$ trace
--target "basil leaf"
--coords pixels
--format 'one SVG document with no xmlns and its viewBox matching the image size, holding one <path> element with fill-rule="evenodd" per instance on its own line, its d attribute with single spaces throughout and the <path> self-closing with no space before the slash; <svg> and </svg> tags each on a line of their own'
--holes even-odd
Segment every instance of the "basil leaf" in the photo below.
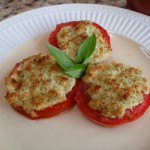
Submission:
<svg viewBox="0 0 150 150">
<path fill-rule="evenodd" d="M 71 67 L 75 65 L 74 61 L 67 55 L 64 51 L 60 50 L 52 45 L 48 43 L 46 45 L 50 53 L 55 59 L 60 66 L 65 70 L 66 70 Z"/>
<path fill-rule="evenodd" d="M 87 65 L 83 64 L 77 64 L 73 66 L 66 70 L 65 73 L 71 76 L 72 77 L 76 78 L 80 78 L 84 75 L 86 71 Z"/>
<path fill-rule="evenodd" d="M 81 45 L 79 49 L 77 54 L 76 61 L 74 62 L 79 63 L 83 63 L 84 60 L 89 58 L 91 56 L 95 49 L 96 45 L 96 37 L 94 33 L 93 35 L 87 38 Z"/>
</svg>

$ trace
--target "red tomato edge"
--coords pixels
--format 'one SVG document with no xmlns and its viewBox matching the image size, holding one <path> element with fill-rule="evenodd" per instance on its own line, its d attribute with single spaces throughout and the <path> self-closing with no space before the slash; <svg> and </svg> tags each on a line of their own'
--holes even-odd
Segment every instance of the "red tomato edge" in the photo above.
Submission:
<svg viewBox="0 0 150 150">
<path fill-rule="evenodd" d="M 124 116 L 120 118 L 112 118 L 106 117 L 102 115 L 101 115 L 100 111 L 96 110 L 93 109 L 88 106 L 88 103 L 90 99 L 90 96 L 84 93 L 84 89 L 87 88 L 87 85 L 83 84 L 84 83 L 80 81 L 79 86 L 76 92 L 76 96 L 75 99 L 77 104 L 79 108 L 83 113 L 84 115 L 94 122 L 100 125 L 111 127 L 120 125 L 131 122 L 138 119 L 139 118 L 143 115 L 150 105 L 150 94 L 143 94 L 144 101 L 140 104 L 134 107 L 133 108 L 132 110 L 128 109 L 126 111 Z"/>
<path fill-rule="evenodd" d="M 56 38 L 57 33 L 61 30 L 62 27 L 68 26 L 72 26 L 73 27 L 80 23 L 82 21 L 69 21 L 71 22 L 62 23 L 57 25 L 54 31 L 52 31 L 49 37 L 49 43 L 56 47 L 58 47 L 57 40 L 57 36 Z M 94 22 L 91 23 L 98 28 L 103 35 L 103 37 L 110 46 L 110 37 L 106 30 L 102 27 L 96 23 Z"/>
</svg>

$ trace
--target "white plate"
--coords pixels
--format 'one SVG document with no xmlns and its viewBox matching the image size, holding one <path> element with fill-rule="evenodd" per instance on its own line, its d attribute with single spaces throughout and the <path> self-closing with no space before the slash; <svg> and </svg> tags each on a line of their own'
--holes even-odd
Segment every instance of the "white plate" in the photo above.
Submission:
<svg viewBox="0 0 150 150">
<path fill-rule="evenodd" d="M 34 54 L 41 52 L 47 52 L 44 44 L 48 37 L 48 34 L 54 29 L 56 24 L 72 20 L 83 20 L 87 19 L 99 23 L 110 32 L 112 46 L 113 48 L 113 53 L 112 58 L 133 66 L 140 67 L 150 82 L 150 62 L 141 50 L 141 47 L 146 47 L 148 52 L 150 48 L 150 17 L 130 11 L 113 7 L 97 5 L 75 4 L 73 5 L 63 5 L 41 8 L 21 14 L 6 20 L 0 23 L 0 97 L 1 101 L 0 106 L 0 150 L 48 150 L 52 149 L 57 150 L 64 150 L 68 149 L 73 150 L 95 150 L 99 149 L 106 150 L 149 150 L 150 146 L 149 142 L 150 138 L 150 132 L 149 128 L 150 122 L 150 110 L 147 111 L 142 118 L 134 122 L 114 128 L 106 128 L 97 125 L 85 118 L 76 107 L 57 116 L 49 119 L 45 119 L 36 121 L 32 121 L 22 116 L 13 110 L 4 98 L 5 92 L 4 79 L 8 74 L 16 62 L 21 61 L 22 59 Z M 137 43 L 122 36 L 122 34 L 137 42 Z"/>
</svg>

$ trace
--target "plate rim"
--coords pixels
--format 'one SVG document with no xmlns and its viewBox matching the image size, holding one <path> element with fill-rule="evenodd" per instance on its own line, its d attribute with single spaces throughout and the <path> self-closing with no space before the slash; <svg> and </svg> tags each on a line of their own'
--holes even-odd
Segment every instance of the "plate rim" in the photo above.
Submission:
<svg viewBox="0 0 150 150">
<path fill-rule="evenodd" d="M 15 20 L 15 22 L 20 21 L 20 17 L 24 17 L 32 13 L 34 14 L 35 13 L 40 12 L 44 10 L 53 9 L 58 9 L 66 7 L 70 7 L 71 6 L 75 8 L 75 7 L 84 6 L 82 7 L 86 6 L 95 7 L 100 7 L 104 9 L 106 9 L 110 8 L 112 12 L 113 11 L 117 11 L 127 16 L 128 18 L 131 15 L 138 16 L 134 18 L 131 19 L 142 19 L 143 22 L 144 20 L 144 24 L 150 25 L 150 17 L 141 13 L 137 12 L 127 9 L 114 6 L 99 4 L 93 4 L 79 3 L 75 3 L 73 4 L 62 4 L 47 6 L 42 7 L 38 8 L 37 8 L 23 12 L 20 13 L 5 19 L 1 21 L 0 22 L 0 30 L 3 26 L 6 27 L 4 26 L 9 26 L 11 25 L 10 22 Z M 124 14 L 125 13 L 127 14 Z"/>
</svg>

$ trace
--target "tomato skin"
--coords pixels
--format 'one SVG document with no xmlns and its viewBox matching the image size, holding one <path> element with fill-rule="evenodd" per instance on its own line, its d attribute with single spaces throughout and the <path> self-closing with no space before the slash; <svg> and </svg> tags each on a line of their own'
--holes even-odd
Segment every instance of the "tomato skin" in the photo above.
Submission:
<svg viewBox="0 0 150 150">
<path fill-rule="evenodd" d="M 89 88 L 88 87 L 88 85 L 87 85 L 81 81 L 80 80 L 79 86 L 76 92 L 76 96 L 75 99 L 77 104 L 79 108 L 83 113 L 86 116 L 91 120 L 96 123 L 100 125 L 109 126 L 111 127 L 124 124 L 130 122 L 131 122 L 139 118 L 143 115 L 150 105 L 150 94 L 144 94 L 144 99 L 142 103 L 134 107 L 133 106 L 133 110 L 126 110 L 125 115 L 123 117 L 119 118 L 112 118 L 106 117 L 101 114 L 99 110 L 95 110 L 89 107 L 88 104 L 90 100 L 91 99 L 89 95 L 85 93 L 85 89 Z"/>
<path fill-rule="evenodd" d="M 77 80 L 75 85 L 70 93 L 67 94 L 67 100 L 61 103 L 59 103 L 51 107 L 48 107 L 42 110 L 36 111 L 35 111 L 37 115 L 37 117 L 34 117 L 30 115 L 32 114 L 28 114 L 22 107 L 15 107 L 13 106 L 14 109 L 22 114 L 27 117 L 33 120 L 37 120 L 38 119 L 51 117 L 57 115 L 62 112 L 68 109 L 73 107 L 75 105 L 75 101 L 74 99 L 75 95 L 78 85 L 78 80 Z"/>
<path fill-rule="evenodd" d="M 61 30 L 61 28 L 66 26 L 70 26 L 74 27 L 80 23 L 82 21 L 69 21 L 71 22 L 62 23 L 57 25 L 54 31 L 52 32 L 51 33 L 49 37 L 49 43 L 56 47 L 58 47 L 57 40 L 57 36 L 56 38 L 57 33 Z M 103 37 L 110 46 L 110 37 L 105 29 L 103 28 L 99 25 L 93 22 L 92 24 L 98 28 L 101 32 L 103 35 Z"/>
</svg>

